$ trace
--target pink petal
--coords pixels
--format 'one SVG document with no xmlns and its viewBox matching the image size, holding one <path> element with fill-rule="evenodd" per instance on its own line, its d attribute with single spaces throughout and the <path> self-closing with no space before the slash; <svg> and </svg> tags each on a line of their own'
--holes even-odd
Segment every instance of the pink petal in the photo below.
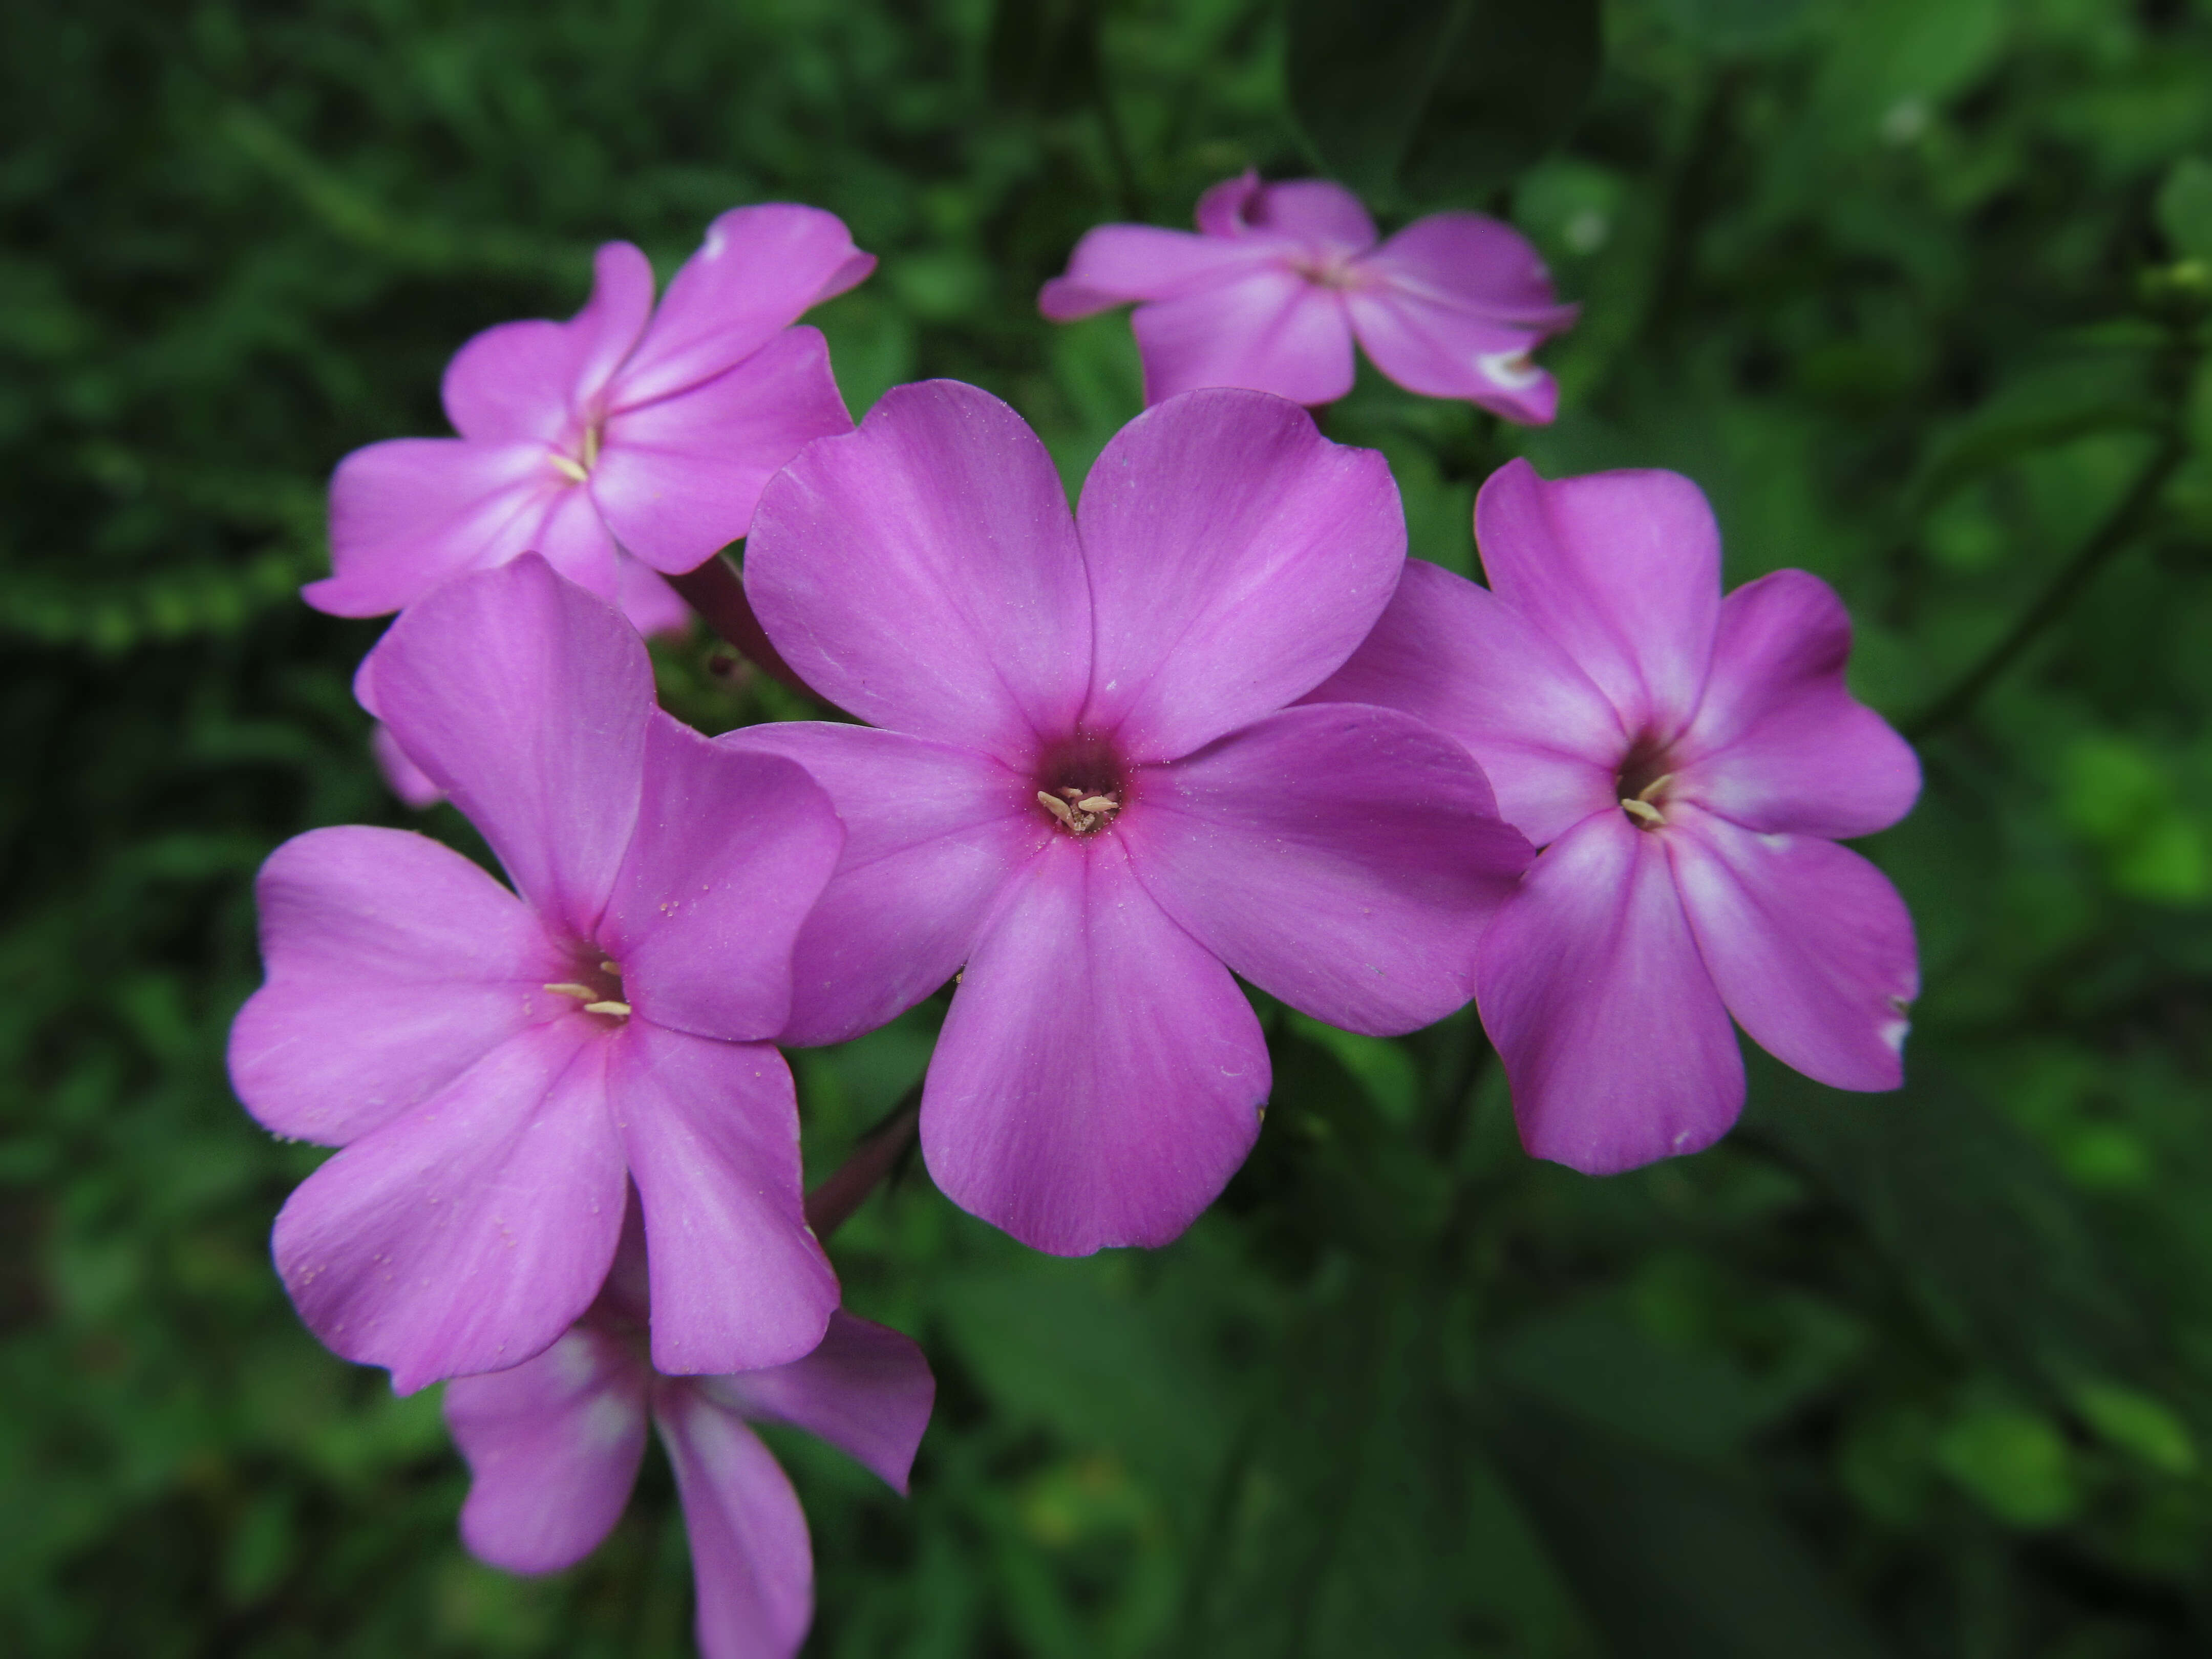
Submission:
<svg viewBox="0 0 2212 1659">
<path fill-rule="evenodd" d="M 625 996 L 642 1018 L 711 1038 L 760 1042 L 775 1035 L 790 1014 L 793 945 L 837 861 L 846 835 L 829 797 L 799 765 L 777 757 L 720 747 L 655 708 L 647 729 L 638 824 L 596 938 L 621 964 Z"/>
<path fill-rule="evenodd" d="M 1077 243 L 1065 274 L 1047 283 L 1040 294 L 1039 309 L 1048 319 L 1066 322 L 1127 301 L 1161 300 L 1228 282 L 1275 262 L 1279 251 L 1273 243 L 1237 246 L 1214 237 L 1136 224 L 1110 224 L 1092 228 Z"/>
<path fill-rule="evenodd" d="M 1248 228 L 1248 216 L 1265 189 L 1256 168 L 1250 168 L 1242 174 L 1214 185 L 1203 192 L 1195 208 L 1195 221 L 1202 233 L 1213 237 L 1226 238 L 1239 235 Z"/>
<path fill-rule="evenodd" d="M 587 488 L 623 550 L 657 570 L 677 574 L 693 569 L 747 532 L 761 489 L 772 475 L 814 438 L 850 431 L 853 424 L 830 370 L 827 345 L 817 330 L 799 326 L 781 331 L 744 362 L 669 398 L 616 412 L 606 420 L 601 452 Z"/>
<path fill-rule="evenodd" d="M 1329 443 L 1294 404 L 1253 392 L 1219 390 L 1192 394 L 1143 413 L 1108 443 L 1085 483 L 1077 514 L 1097 616 L 1092 692 L 1082 718 L 1086 728 L 1113 734 L 1130 763 L 1175 758 L 1285 705 L 1328 678 L 1353 650 L 1386 606 L 1405 562 L 1405 527 L 1398 495 L 1382 454 Z"/>
<path fill-rule="evenodd" d="M 1271 392 L 1311 406 L 1332 402 L 1349 392 L 1355 377 L 1351 328 L 1339 295 L 1294 271 L 1272 264 L 1228 282 L 1195 289 L 1139 307 L 1131 319 L 1144 366 L 1146 402 L 1150 405 L 1195 388 L 1235 386 Z"/>
<path fill-rule="evenodd" d="M 313 607 L 336 616 L 369 617 L 402 609 L 454 575 L 506 562 L 531 546 L 547 507 L 564 483 L 544 446 L 533 443 L 477 443 L 459 439 L 401 439 L 369 446 L 347 455 L 332 477 L 330 494 L 330 531 L 334 574 L 302 588 L 302 595 Z"/>
<path fill-rule="evenodd" d="M 510 1571 L 535 1574 L 560 1571 L 585 1559 L 611 1530 L 628 1502 L 641 1461 L 646 1440 L 648 1372 L 616 1336 L 580 1325 L 534 1358 L 508 1370 L 453 1379 L 442 1401 L 446 1422 L 471 1470 L 471 1485 L 459 1519 L 463 1540 L 478 1559 Z"/>
<path fill-rule="evenodd" d="M 1743 586 L 1722 602 L 1711 674 L 1694 722 L 1681 747 L 1693 757 L 1679 771 L 1676 793 L 1753 830 L 1844 838 L 1874 833 L 1899 820 L 1915 802 L 1922 781 L 1917 756 L 1881 717 L 1851 697 L 1844 680 L 1850 642 L 1850 621 L 1841 602 L 1824 581 L 1802 571 L 1783 570 Z"/>
<path fill-rule="evenodd" d="M 1682 802 L 1669 804 L 1667 842 L 1681 898 L 1705 964 L 1729 1011 L 1753 1040 L 1787 1064 L 1822 1083 L 1845 1090 L 1889 1090 L 1903 1083 L 1901 1048 L 1909 1026 L 1906 1008 L 1919 991 L 1911 917 L 1888 878 L 1863 857 L 1815 836 L 1756 834 Z"/>
<path fill-rule="evenodd" d="M 1425 216 L 1407 226 L 1358 262 L 1360 271 L 1382 278 L 1393 292 L 1408 301 L 1516 325 L 1541 337 L 1571 325 L 1578 308 L 1559 301 L 1550 275 L 1535 247 L 1515 228 L 1494 218 L 1474 212 L 1448 211 Z"/>
<path fill-rule="evenodd" d="M 372 758 L 388 787 L 404 805 L 421 811 L 445 799 L 442 791 L 408 758 L 386 726 L 380 722 L 372 728 L 369 743 Z"/>
<path fill-rule="evenodd" d="M 1631 744 L 1611 704 L 1561 647 L 1520 614 L 1475 583 L 1423 561 L 1410 560 L 1388 610 L 1345 666 L 1310 696 L 1308 701 L 1367 703 L 1402 710 L 1450 735 L 1475 754 L 1494 790 L 1502 817 L 1540 846 L 1587 816 L 1614 805 L 1616 773 Z"/>
<path fill-rule="evenodd" d="M 1381 372 L 1403 387 L 1424 396 L 1464 399 L 1524 425 L 1548 423 L 1557 413 L 1558 387 L 1551 374 L 1528 362 L 1528 354 L 1542 340 L 1540 333 L 1382 289 L 1351 294 L 1346 301 L 1352 326 L 1361 345 Z"/>
<path fill-rule="evenodd" d="M 1690 934 L 1661 836 L 1638 831 L 1618 809 L 1599 812 L 1574 827 L 1535 861 L 1520 893 L 1505 905 L 1482 944 L 1479 976 L 1480 1015 L 1505 1065 L 1524 1146 L 1532 1156 L 1558 1161 L 1589 1174 L 1608 1174 L 1706 1146 L 1724 1133 L 1740 1112 L 1745 1087 L 1741 1058 L 1724 1008 Z"/>
<path fill-rule="evenodd" d="M 1688 724 L 1706 678 L 1719 606 L 1720 541 L 1710 507 L 1694 483 L 1677 473 L 1626 470 L 1546 482 L 1525 461 L 1516 459 L 1492 476 L 1477 496 L 1477 539 L 1492 591 L 1562 646 L 1613 704 L 1630 734 L 1671 740 Z"/>
<path fill-rule="evenodd" d="M 594 289 L 586 307 L 567 324 L 532 319 L 501 325 L 474 336 L 453 357 L 445 373 L 442 392 L 446 410 L 456 430 L 468 439 L 498 441 L 533 440 L 542 444 L 562 442 L 580 423 L 579 416 L 596 398 L 642 333 L 653 305 L 654 278 L 646 256 L 630 243 L 604 244 L 594 257 Z"/>
<path fill-rule="evenodd" d="M 865 727 L 824 723 L 786 722 L 742 728 L 716 740 L 726 746 L 791 757 L 830 793 L 848 834 L 842 861 L 800 935 L 794 960 L 793 1012 L 780 1040 L 800 1046 L 843 1041 L 882 1024 L 945 984 L 969 957 L 988 908 L 1002 889 L 1055 835 L 1034 809 L 1034 785 L 996 760 L 966 750 Z"/>
<path fill-rule="evenodd" d="M 773 1456 L 739 1418 L 713 1402 L 691 1383 L 663 1382 L 655 1390 L 655 1416 L 675 1472 L 693 1559 L 696 1595 L 696 1638 L 703 1659 L 792 1659 L 805 1640 L 813 1612 L 812 1560 L 805 1516 L 796 1494 Z"/>
<path fill-rule="evenodd" d="M 541 555 L 556 573 L 602 601 L 613 605 L 621 588 L 620 567 L 625 562 L 588 489 L 570 485 L 554 496 L 528 550 Z"/>
<path fill-rule="evenodd" d="M 619 560 L 617 569 L 617 605 L 638 633 L 648 638 L 680 635 L 690 631 L 695 617 L 690 608 L 661 575 L 633 558 Z"/>
<path fill-rule="evenodd" d="M 789 1364 L 702 1380 L 699 1386 L 708 1395 L 747 1418 L 775 1421 L 803 1429 L 845 1451 L 903 1495 L 911 1464 L 932 1412 L 935 1391 L 934 1379 L 919 1346 L 896 1330 L 857 1317 L 840 1309 L 833 1314 L 821 1345 L 805 1357 Z"/>
<path fill-rule="evenodd" d="M 342 1358 L 391 1368 L 394 1389 L 404 1395 L 446 1376 L 509 1368 L 544 1350 L 586 1310 L 605 1278 L 617 1244 L 626 1194 L 622 1149 L 606 1107 L 605 1042 L 587 1017 L 577 1013 L 513 1036 L 434 1097 L 339 1152 L 294 1193 L 277 1218 L 273 1241 L 276 1265 L 304 1321 Z"/>
<path fill-rule="evenodd" d="M 508 1038 L 547 1018 L 558 1003 L 542 987 L 565 969 L 531 910 L 473 863 L 447 848 L 408 831 L 354 826 L 313 830 L 286 842 L 265 862 L 255 884 L 267 981 L 243 1006 L 229 1035 L 229 1065 L 234 1086 L 250 1113 L 277 1134 L 329 1145 L 345 1145 L 428 1098 Z"/>
<path fill-rule="evenodd" d="M 814 1349 L 838 1300 L 837 1279 L 804 1220 L 796 1099 L 788 1067 L 772 1045 L 716 1042 L 665 1030 L 635 1017 L 615 1048 L 607 1087 L 643 1209 L 650 1279 L 652 1346 L 654 1367 L 666 1375 L 736 1370 L 790 1362 Z"/>
<path fill-rule="evenodd" d="M 1060 834 L 1006 895 L 978 945 L 955 996 L 926 1081 L 920 1133 L 932 1177 L 953 1201 L 1034 1248 L 1059 1255 L 1085 1255 L 1106 1246 L 1170 1243 L 1215 1198 L 1251 1148 L 1271 1075 L 1258 1021 L 1224 967 L 1164 915 L 1133 878 L 1123 843 L 1109 831 L 1085 844 Z"/>
<path fill-rule="evenodd" d="M 1039 732 L 1065 732 L 1081 705 L 1089 671 L 1091 619 L 1085 569 L 1060 478 L 1044 447 L 1013 410 L 986 392 L 953 381 L 896 386 L 878 401 L 856 433 L 813 443 L 763 491 L 745 553 L 746 588 L 765 630 L 793 669 L 830 701 L 873 724 L 988 750 L 1025 767 Z"/>
<path fill-rule="evenodd" d="M 1139 878 L 1170 917 L 1243 977 L 1305 1012 L 1353 1030 L 1393 1035 L 1430 1024 L 1465 1004 L 1474 994 L 1476 942 L 1533 856 L 1527 841 L 1498 817 L 1489 787 L 1465 750 L 1441 732 L 1395 710 L 1341 704 L 1293 708 L 1268 717 L 1180 762 L 1140 773 L 1117 828 Z"/>
<path fill-rule="evenodd" d="M 730 210 L 714 221 L 702 246 L 675 275 L 638 347 L 622 368 L 609 396 L 617 412 L 671 396 L 721 374 L 750 356 L 811 307 L 853 287 L 873 270 L 875 259 L 854 247 L 846 225 L 833 214 L 803 205 L 773 204 Z"/>
<path fill-rule="evenodd" d="M 1354 252 L 1373 247 L 1378 237 L 1373 221 L 1357 197 L 1341 185 L 1322 179 L 1299 179 L 1264 185 L 1243 206 L 1242 219 L 1245 229 L 1273 232 Z"/>
<path fill-rule="evenodd" d="M 483 834 L 514 883 L 541 914 L 580 939 L 592 936 L 636 824 L 647 722 L 655 702 L 651 668 L 643 641 L 613 608 L 556 575 L 543 560 L 530 556 L 447 585 L 404 613 L 375 648 L 373 676 L 377 708 L 404 750 Z"/>
</svg>

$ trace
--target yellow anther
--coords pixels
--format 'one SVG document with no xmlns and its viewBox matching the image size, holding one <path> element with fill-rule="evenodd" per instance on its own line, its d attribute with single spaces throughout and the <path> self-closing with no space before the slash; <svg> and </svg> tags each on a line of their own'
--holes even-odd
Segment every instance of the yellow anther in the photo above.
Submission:
<svg viewBox="0 0 2212 1659">
<path fill-rule="evenodd" d="M 546 990 L 588 1002 L 600 995 L 597 989 L 579 983 L 565 982 L 549 982 L 543 987 Z"/>
<path fill-rule="evenodd" d="M 1062 822 L 1073 829 L 1077 826 L 1077 816 L 1074 809 L 1066 801 L 1048 792 L 1041 790 L 1036 794 L 1037 800 L 1050 811 Z"/>
<path fill-rule="evenodd" d="M 1674 774 L 1668 773 L 1656 778 L 1639 790 L 1636 798 L 1639 802 L 1650 802 L 1657 793 L 1673 781 Z"/>
<path fill-rule="evenodd" d="M 586 472 L 595 465 L 600 450 L 600 432 L 599 427 L 595 424 L 586 428 L 582 441 L 582 467 Z"/>
<path fill-rule="evenodd" d="M 1664 824 L 1665 819 L 1659 810 L 1641 799 L 1622 799 L 1620 805 L 1632 816 L 1647 823 L 1654 825 Z"/>
<path fill-rule="evenodd" d="M 629 1003 L 616 1000 L 601 1000 L 586 1003 L 583 1011 L 588 1013 L 628 1017 L 632 1012 Z"/>
<path fill-rule="evenodd" d="M 603 959 L 599 964 L 601 971 L 614 976 L 619 979 L 621 972 L 619 964 L 611 960 Z"/>
<path fill-rule="evenodd" d="M 550 456 L 552 465 L 572 481 L 579 483 L 586 482 L 588 476 L 586 468 L 570 457 L 556 452 Z"/>
<path fill-rule="evenodd" d="M 1119 810 L 1119 800 L 1111 795 L 1093 795 L 1079 799 L 1075 804 L 1079 811 L 1093 813 Z"/>
</svg>

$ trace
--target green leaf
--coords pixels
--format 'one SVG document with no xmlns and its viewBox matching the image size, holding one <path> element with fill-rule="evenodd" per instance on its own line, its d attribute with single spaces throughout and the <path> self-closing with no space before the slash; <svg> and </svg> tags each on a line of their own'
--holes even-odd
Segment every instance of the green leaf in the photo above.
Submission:
<svg viewBox="0 0 2212 1659">
<path fill-rule="evenodd" d="M 1943 1430 L 1935 1443 L 1937 1464 L 2001 1521 L 2022 1528 L 2039 1529 L 2060 1524 L 2075 1514 L 2082 1498 L 2070 1451 L 2057 1426 L 2040 1413 L 2009 1404 L 1985 1403 L 1971 1406 Z"/>
<path fill-rule="evenodd" d="M 1358 190 L 1382 200 L 1403 197 L 1417 204 L 1474 201 L 1537 159 L 1572 128 L 1595 82 L 1601 56 L 1599 8 L 1595 0 L 1412 0 L 1382 7 L 1354 0 L 1291 0 L 1288 77 L 1292 112 L 1325 166 Z"/>
<path fill-rule="evenodd" d="M 2159 192 L 2155 205 L 2159 225 L 2177 254 L 2195 259 L 2212 261 L 2212 162 L 2197 156 L 2186 156 L 2177 161 L 2169 172 Z"/>
<path fill-rule="evenodd" d="M 1498 1461 L 1591 1620 L 1620 1654 L 1642 1659 L 1876 1659 L 1887 1650 L 1876 1635 L 1829 1584 L 1820 1565 L 1788 1528 L 1737 1483 L 1718 1474 L 1657 1455 L 1523 1398 L 1511 1395 L 1492 1441 Z"/>
<path fill-rule="evenodd" d="M 2072 1401 L 2084 1420 L 2105 1441 L 2161 1473 L 2179 1477 L 2193 1474 L 2200 1463 L 2195 1441 L 2186 1425 L 2162 1402 L 2135 1389 L 2106 1381 L 2088 1381 L 2078 1386 Z"/>
<path fill-rule="evenodd" d="M 1297 1034 L 1326 1050 L 1349 1073 L 1380 1114 L 1392 1124 L 1402 1127 L 1411 1123 L 1418 1109 L 1421 1086 L 1418 1068 L 1404 1048 L 1389 1040 L 1346 1031 L 1302 1014 L 1291 1013 L 1288 1024 Z"/>
</svg>

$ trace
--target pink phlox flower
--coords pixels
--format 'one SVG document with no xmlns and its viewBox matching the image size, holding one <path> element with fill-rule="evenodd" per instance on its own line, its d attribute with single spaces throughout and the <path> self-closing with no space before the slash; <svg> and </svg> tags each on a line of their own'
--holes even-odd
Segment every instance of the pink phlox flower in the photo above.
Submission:
<svg viewBox="0 0 2212 1659">
<path fill-rule="evenodd" d="M 674 1470 L 694 1560 L 697 1643 L 705 1659 L 790 1659 L 803 1644 L 813 1613 L 811 1552 L 805 1514 L 789 1480 L 747 1420 L 789 1424 L 839 1447 L 902 1493 L 933 1403 L 934 1382 L 921 1350 L 902 1334 L 837 1310 L 812 1352 L 781 1366 L 720 1376 L 670 1376 L 655 1369 L 649 1355 L 646 1256 L 631 1226 L 606 1288 L 585 1317 L 535 1358 L 507 1371 L 457 1378 L 445 1390 L 444 1415 L 473 1476 L 460 1527 L 469 1549 L 489 1564 L 520 1573 L 555 1572 L 580 1562 L 605 1538 L 626 1506 L 642 1460 L 648 1422 L 658 1430 Z"/>
<path fill-rule="evenodd" d="M 1338 185 L 1312 179 L 1265 185 L 1250 172 L 1212 187 L 1197 204 L 1198 234 L 1132 223 L 1096 227 L 1078 243 L 1065 274 L 1043 286 L 1039 307 L 1049 319 L 1067 322 L 1131 301 L 1149 404 L 1197 386 L 1243 386 L 1274 392 L 1310 406 L 1333 402 L 1352 387 L 1354 337 L 1381 372 L 1407 389 L 1426 396 L 1468 400 L 1520 423 L 1547 423 L 1556 413 L 1557 384 L 1528 356 L 1545 338 L 1571 325 L 1578 308 L 1559 303 L 1540 255 L 1512 227 L 1481 214 L 1454 210 L 1425 216 L 1383 241 L 1358 198 Z"/>
<path fill-rule="evenodd" d="M 1665 471 L 1621 471 L 1548 482 L 1516 460 L 1490 478 L 1477 500 L 1476 528 L 1488 589 L 1416 561 L 1370 639 L 1315 696 L 1401 708 L 1457 736 L 1484 763 L 1506 817 L 1545 849 L 1483 943 L 1477 1002 L 1509 1073 L 1523 1142 L 1532 1154 L 1601 1174 L 1707 1146 L 1739 1114 L 1746 1080 L 1729 1017 L 1772 1055 L 1822 1083 L 1854 1091 L 1896 1088 L 1918 969 L 1911 916 L 1887 878 L 1837 841 L 1883 830 L 1907 813 L 1920 788 L 1918 762 L 1905 742 L 1845 689 L 1850 622 L 1832 590 L 1804 571 L 1778 570 L 1721 597 L 1719 535 L 1705 498 L 1689 479 Z"/>
<path fill-rule="evenodd" d="M 770 639 L 809 684 L 871 726 L 796 722 L 746 728 L 718 741 L 799 758 L 831 793 L 849 831 L 846 855 L 799 942 L 790 1042 L 836 1042 L 880 1024 L 963 970 L 926 1079 L 920 1134 L 932 1176 L 952 1200 L 1036 1248 L 1063 1254 L 1172 1239 L 1218 1192 L 1252 1146 L 1271 1076 L 1260 1024 L 1231 971 L 1317 1018 L 1364 1032 L 1404 1032 L 1468 1000 L 1479 933 L 1531 855 L 1462 746 L 1395 710 L 1287 707 L 1340 665 L 1382 611 L 1405 563 L 1403 514 L 1382 457 L 1325 441 L 1297 404 L 1249 390 L 1193 392 L 1142 414 L 1105 447 L 1073 513 L 1044 446 L 1010 408 L 975 387 L 940 381 L 893 389 L 855 434 L 813 444 L 764 491 L 745 561 L 748 592 Z"/>
<path fill-rule="evenodd" d="M 654 308 L 653 270 L 635 246 L 615 241 L 598 250 L 592 299 L 570 322 L 514 321 L 477 334 L 452 359 L 443 380 L 443 404 L 459 437 L 392 440 L 355 451 L 339 465 L 330 488 L 332 575 L 302 590 L 309 604 L 336 615 L 368 617 L 404 608 L 450 577 L 538 551 L 567 578 L 619 605 L 645 634 L 681 626 L 688 612 L 660 574 L 687 572 L 744 534 L 763 483 L 810 439 L 851 428 L 819 331 L 791 324 L 809 307 L 860 283 L 874 266 L 834 215 L 804 206 L 769 204 L 722 214 Z"/>
<path fill-rule="evenodd" d="M 303 1318 L 340 1355 L 391 1368 L 397 1389 L 514 1364 L 550 1344 L 587 1306 L 606 1277 L 633 1180 L 653 1249 L 655 1362 L 666 1372 L 733 1370 L 793 1359 L 815 1346 L 838 1294 L 834 1273 L 803 1220 L 796 1107 L 790 1073 L 769 1040 L 788 1017 L 793 941 L 836 861 L 843 835 L 824 793 L 791 763 L 719 748 L 658 710 L 644 642 L 615 610 L 529 556 L 449 584 L 403 614 L 374 653 L 378 701 L 404 750 L 484 835 L 517 891 L 446 847 L 410 832 L 361 826 L 318 830 L 286 842 L 267 861 L 257 884 L 267 981 L 240 1012 L 230 1037 L 230 1073 L 247 1109 L 276 1133 L 341 1147 L 286 1203 L 274 1230 L 276 1262 Z"/>
</svg>

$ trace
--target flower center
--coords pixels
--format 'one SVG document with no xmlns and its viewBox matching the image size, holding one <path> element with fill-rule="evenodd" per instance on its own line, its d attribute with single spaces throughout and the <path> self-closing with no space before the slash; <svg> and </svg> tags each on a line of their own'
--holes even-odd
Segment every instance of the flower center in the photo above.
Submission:
<svg viewBox="0 0 2212 1659">
<path fill-rule="evenodd" d="M 1085 838 L 1109 827 L 1125 806 L 1128 795 L 1125 772 L 1109 744 L 1082 735 L 1048 755 L 1037 770 L 1034 799 L 1060 831 Z"/>
<path fill-rule="evenodd" d="M 633 1010 L 624 999 L 618 963 L 604 958 L 598 963 L 596 970 L 582 970 L 575 981 L 545 983 L 544 990 L 578 1000 L 582 1005 L 582 1012 L 617 1023 L 626 1020 Z"/>
<path fill-rule="evenodd" d="M 1653 830 L 1667 823 L 1662 810 L 1668 800 L 1674 775 L 1668 746 L 1648 732 L 1638 738 L 1617 771 L 1616 791 L 1622 809 L 1639 829 Z"/>
<path fill-rule="evenodd" d="M 600 425 L 596 421 L 585 428 L 577 457 L 557 450 L 553 452 L 550 459 L 555 468 L 574 483 L 585 483 L 599 456 L 601 441 Z"/>
<path fill-rule="evenodd" d="M 1362 285 L 1362 277 L 1348 254 L 1333 252 L 1328 254 L 1300 256 L 1291 260 L 1291 268 L 1294 273 L 1318 286 L 1340 292 L 1351 290 Z"/>
</svg>

